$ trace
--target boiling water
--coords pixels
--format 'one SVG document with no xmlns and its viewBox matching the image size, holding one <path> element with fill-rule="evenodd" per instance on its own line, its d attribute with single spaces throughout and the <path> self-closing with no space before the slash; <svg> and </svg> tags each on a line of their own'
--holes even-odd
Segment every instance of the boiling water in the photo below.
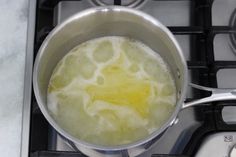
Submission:
<svg viewBox="0 0 236 157">
<path fill-rule="evenodd" d="M 151 49 L 139 41 L 123 37 L 103 37 L 88 41 L 79 45 L 70 51 L 57 65 L 52 74 L 48 88 L 48 107 L 54 118 L 61 127 L 74 136 L 84 141 L 105 146 L 113 146 L 131 143 L 141 139 L 152 133 L 162 126 L 170 116 L 174 110 L 176 102 L 176 90 L 174 82 L 166 64 L 165 64 L 160 56 Z"/>
</svg>

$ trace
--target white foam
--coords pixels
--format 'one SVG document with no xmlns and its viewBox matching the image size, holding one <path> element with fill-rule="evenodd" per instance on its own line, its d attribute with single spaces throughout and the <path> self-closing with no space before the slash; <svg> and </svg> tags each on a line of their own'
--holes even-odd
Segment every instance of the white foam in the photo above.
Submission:
<svg viewBox="0 0 236 157">
<path fill-rule="evenodd" d="M 49 104 L 51 105 L 48 105 L 48 109 L 55 115 L 57 116 L 58 107 L 58 103 L 57 94 L 55 93 L 49 93 L 47 97 L 47 104 Z"/>
<path fill-rule="evenodd" d="M 148 118 L 144 118 L 139 115 L 136 110 L 131 107 L 113 104 L 103 101 L 93 101 L 89 94 L 85 90 L 87 86 L 92 85 L 98 85 L 97 81 L 97 77 L 100 76 L 104 77 L 102 70 L 106 67 L 114 63 L 119 59 L 121 55 L 124 55 L 124 62 L 121 66 L 127 69 L 134 63 L 128 58 L 121 47 L 123 42 L 130 42 L 132 45 L 145 52 L 141 62 L 135 62 L 139 68 L 138 72 L 130 73 L 133 76 L 141 80 L 145 80 L 150 83 L 151 87 L 151 93 L 149 99 L 153 102 L 165 102 L 174 106 L 176 101 L 176 95 L 174 82 L 172 76 L 170 80 L 165 80 L 165 82 L 161 82 L 152 79 L 150 74 L 144 69 L 144 64 L 150 60 L 154 60 L 160 67 L 166 73 L 171 76 L 168 68 L 168 67 L 158 53 L 157 53 L 147 46 L 140 42 L 130 39 L 122 37 L 114 37 L 104 37 L 91 40 L 81 45 L 79 45 L 70 51 L 60 62 L 64 62 L 58 68 L 57 74 L 56 72 L 55 75 L 63 75 L 61 70 L 64 65 L 65 67 L 65 60 L 68 56 L 72 54 L 78 57 L 80 56 L 79 53 L 84 53 L 89 58 L 92 63 L 96 65 L 96 69 L 92 77 L 88 79 L 81 77 L 74 77 L 70 83 L 58 91 L 54 91 L 48 95 L 48 108 L 56 115 L 58 108 L 58 100 L 57 95 L 61 93 L 73 94 L 73 92 L 77 92 L 79 93 L 74 93 L 83 97 L 83 104 L 77 104 L 79 105 L 83 105 L 84 112 L 92 118 L 96 118 L 97 122 L 103 126 L 109 125 L 109 126 L 102 128 L 98 126 L 93 126 L 96 128 L 100 128 L 100 132 L 105 131 L 106 128 L 115 129 L 112 124 L 108 124 L 112 121 L 104 119 L 105 118 L 98 114 L 102 110 L 107 110 L 114 111 L 120 119 L 125 119 L 130 126 L 134 126 L 136 128 L 142 128 L 146 129 L 149 134 L 151 133 L 160 127 L 159 125 L 151 125 L 152 121 L 156 121 L 158 120 Z M 109 41 L 112 43 L 113 51 L 113 55 L 110 59 L 105 62 L 96 62 L 93 57 L 93 53 L 97 45 L 104 41 Z M 174 93 L 170 95 L 163 98 L 159 97 L 155 94 L 155 89 L 159 92 L 162 90 L 165 84 L 171 84 L 174 88 Z M 82 47 L 83 51 L 79 51 Z M 160 72 L 158 75 L 162 75 Z M 157 112 L 157 114 L 161 111 Z M 68 122 L 70 121 L 68 118 Z M 89 121 L 86 122 L 89 123 Z"/>
</svg>

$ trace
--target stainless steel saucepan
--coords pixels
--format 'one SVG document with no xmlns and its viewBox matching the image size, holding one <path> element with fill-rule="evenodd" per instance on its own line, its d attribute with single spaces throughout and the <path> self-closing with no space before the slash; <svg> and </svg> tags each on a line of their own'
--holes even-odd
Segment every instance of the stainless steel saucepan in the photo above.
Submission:
<svg viewBox="0 0 236 157">
<path fill-rule="evenodd" d="M 156 19 L 147 14 L 137 10 L 123 7 L 113 6 L 108 6 L 106 7 L 98 7 L 89 9 L 76 14 L 57 26 L 46 38 L 40 48 L 35 61 L 33 77 L 34 92 L 39 106 L 43 114 L 48 121 L 58 132 L 78 149 L 87 155 L 94 157 L 99 156 L 135 156 L 147 150 L 153 143 L 157 141 L 167 128 L 174 124 L 178 114 L 181 109 L 199 104 L 203 104 L 209 102 L 223 100 L 229 100 L 236 99 L 236 89 L 216 89 L 204 87 L 196 85 L 192 85 L 193 87 L 213 92 L 210 97 L 205 98 L 188 103 L 184 103 L 188 82 L 187 66 L 181 48 L 171 32 L 162 24 Z M 174 78 L 177 89 L 177 101 L 175 110 L 162 127 L 143 139 L 133 143 L 119 146 L 114 146 L 106 147 L 86 142 L 74 137 L 63 129 L 53 118 L 50 114 L 47 107 L 47 91 L 49 80 L 53 70 L 57 64 L 62 58 L 70 50 L 77 45 L 88 40 L 104 36 L 123 36 L 132 38 L 140 41 L 147 45 L 155 51 L 159 53 L 164 60 L 169 66 L 172 74 Z"/>
</svg>

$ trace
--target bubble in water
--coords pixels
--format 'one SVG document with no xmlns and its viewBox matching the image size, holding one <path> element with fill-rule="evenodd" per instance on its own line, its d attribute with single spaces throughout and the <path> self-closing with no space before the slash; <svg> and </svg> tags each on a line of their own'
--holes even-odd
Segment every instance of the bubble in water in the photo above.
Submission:
<svg viewBox="0 0 236 157">
<path fill-rule="evenodd" d="M 102 43 L 98 43 L 98 44 L 93 52 L 93 57 L 95 61 L 100 62 L 105 62 L 112 58 L 114 52 L 113 49 L 112 43 L 108 40 L 104 41 L 100 42 Z"/>
</svg>

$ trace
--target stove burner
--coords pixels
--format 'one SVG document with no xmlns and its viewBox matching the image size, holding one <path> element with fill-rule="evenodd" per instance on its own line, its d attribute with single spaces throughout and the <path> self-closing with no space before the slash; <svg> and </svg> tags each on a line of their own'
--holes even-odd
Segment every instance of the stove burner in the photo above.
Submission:
<svg viewBox="0 0 236 157">
<path fill-rule="evenodd" d="M 134 8 L 139 8 L 144 5 L 144 3 L 148 0 L 90 0 L 91 3 L 96 6 L 100 6 L 113 5 L 118 5 Z"/>
<path fill-rule="evenodd" d="M 232 33 L 229 35 L 230 41 L 230 46 L 232 49 L 232 50 L 236 55 L 236 33 Z M 230 18 L 230 23 L 229 23 L 232 28 L 236 30 L 236 9 L 235 9 L 232 14 Z"/>
</svg>

